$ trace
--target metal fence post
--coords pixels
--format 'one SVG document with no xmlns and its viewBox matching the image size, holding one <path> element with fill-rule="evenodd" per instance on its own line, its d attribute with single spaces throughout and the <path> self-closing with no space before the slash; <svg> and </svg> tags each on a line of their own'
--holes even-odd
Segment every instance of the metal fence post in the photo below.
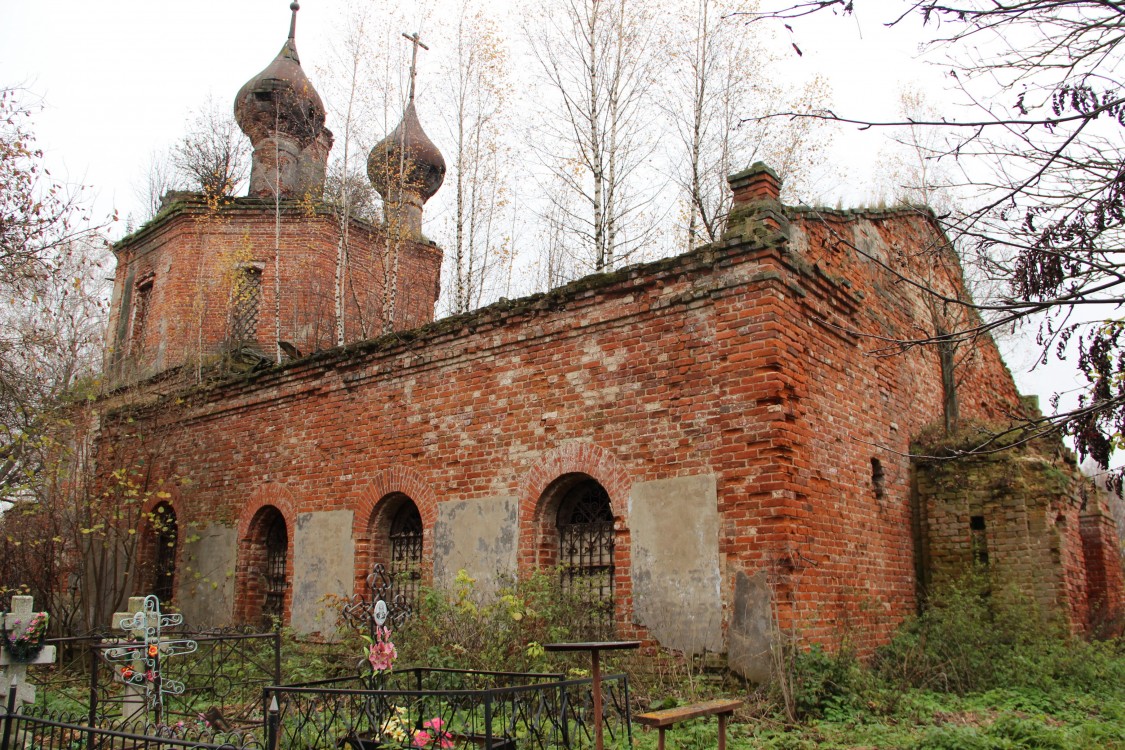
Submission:
<svg viewBox="0 0 1125 750">
<path fill-rule="evenodd" d="M 275 630 L 273 634 L 274 650 L 274 673 L 273 677 L 275 685 L 282 685 L 282 673 L 281 636 L 280 630 Z"/>
<path fill-rule="evenodd" d="M 633 739 L 631 727 L 631 710 L 629 690 L 628 675 L 623 675 L 623 679 L 625 718 L 625 723 L 628 741 L 627 747 L 633 748 Z"/>
<path fill-rule="evenodd" d="M 485 743 L 484 750 L 493 750 L 492 715 L 492 696 L 491 692 L 486 692 L 484 699 L 484 713 L 485 735 Z"/>
<path fill-rule="evenodd" d="M 89 666 L 90 670 L 89 685 L 89 696 L 88 723 L 90 727 L 96 726 L 99 682 L 98 684 L 99 658 L 99 651 L 97 647 L 101 642 L 100 638 L 96 643 L 89 643 Z M 91 732 L 87 732 L 87 750 L 95 750 L 95 735 Z"/>
<path fill-rule="evenodd" d="M 269 706 L 267 718 L 267 743 L 266 750 L 277 750 L 279 735 L 279 707 L 276 695 L 273 695 Z M 6 748 L 0 748 L 0 750 L 6 750 Z"/>
<path fill-rule="evenodd" d="M 0 737 L 0 750 L 9 750 L 11 731 L 11 725 L 14 720 L 16 696 L 18 687 L 18 678 L 13 674 L 9 687 L 3 724 L 3 731 Z"/>
<path fill-rule="evenodd" d="M 559 685 L 560 697 L 560 707 L 559 711 L 561 720 L 560 722 L 561 726 L 562 738 L 564 747 L 570 747 L 569 728 L 569 720 L 568 716 L 570 704 L 569 703 L 569 694 L 565 682 Z"/>
</svg>

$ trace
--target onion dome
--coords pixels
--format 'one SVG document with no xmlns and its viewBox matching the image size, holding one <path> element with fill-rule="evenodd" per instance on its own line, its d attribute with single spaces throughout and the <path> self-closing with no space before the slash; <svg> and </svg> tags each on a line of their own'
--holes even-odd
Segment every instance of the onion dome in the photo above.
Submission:
<svg viewBox="0 0 1125 750">
<path fill-rule="evenodd" d="M 293 138 L 303 147 L 313 142 L 325 126 L 325 106 L 302 69 L 295 43 L 296 14 L 300 5 L 294 1 L 290 6 L 292 14 L 289 36 L 278 55 L 265 69 L 242 86 L 237 95 L 234 108 L 235 117 L 239 126 L 255 145 L 272 134 L 282 134 Z"/>
<path fill-rule="evenodd" d="M 368 175 L 374 187 L 386 199 L 395 201 L 400 194 L 412 194 L 420 197 L 422 203 L 428 201 L 442 185 L 446 170 L 446 164 L 440 152 L 422 129 L 413 101 L 410 101 L 404 113 L 403 119 L 393 132 L 373 147 L 368 158 Z"/>
</svg>

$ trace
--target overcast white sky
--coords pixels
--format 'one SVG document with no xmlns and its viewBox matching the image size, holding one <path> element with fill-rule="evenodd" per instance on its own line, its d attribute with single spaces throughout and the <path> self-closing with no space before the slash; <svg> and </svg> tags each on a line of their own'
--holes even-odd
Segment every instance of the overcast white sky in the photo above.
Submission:
<svg viewBox="0 0 1125 750">
<path fill-rule="evenodd" d="M 232 102 L 238 88 L 274 57 L 288 33 L 288 0 L 115 0 L 101 3 L 88 0 L 0 0 L 0 86 L 22 85 L 41 98 L 44 108 L 33 121 L 38 141 L 56 178 L 89 186 L 99 215 L 141 213 L 135 191 L 153 152 L 167 147 L 184 133 L 187 114 L 210 94 L 219 102 Z M 863 3 L 860 17 L 799 23 L 792 39 L 780 28 L 775 44 L 785 57 L 775 74 L 800 79 L 815 71 L 827 75 L 833 85 L 836 112 L 874 119 L 896 119 L 900 90 L 922 87 L 940 102 L 946 69 L 922 63 L 917 57 L 917 36 L 881 26 L 902 4 L 881 0 Z M 316 85 L 316 67 L 330 58 L 334 34 L 348 14 L 345 0 L 304 0 L 299 15 L 297 41 L 304 67 Z M 835 153 L 849 179 L 829 191 L 842 197 L 845 204 L 880 197 L 868 187 L 869 170 L 880 152 L 879 134 L 840 136 Z M 1023 390 L 1048 397 L 1053 390 L 1072 387 L 1076 378 L 1062 367 L 1029 374 L 1025 345 L 1008 344 L 1008 360 Z M 396 7 L 423 29 L 441 8 L 435 3 L 396 3 Z M 503 14 L 507 0 L 481 3 Z M 427 55 L 421 56 L 421 81 L 427 76 Z M 790 41 L 799 43 L 804 56 L 792 52 Z M 911 20 L 907 29 L 919 29 L 919 21 Z M 123 233 L 123 221 L 112 235 Z"/>
<path fill-rule="evenodd" d="M 287 35 L 289 11 L 285 0 L 117 0 L 101 3 L 84 0 L 0 0 L 0 85 L 22 84 L 43 98 L 45 108 L 36 118 L 35 130 L 51 164 L 64 178 L 89 185 L 97 192 L 99 207 L 119 209 L 122 216 L 138 208 L 132 185 L 138 182 L 152 151 L 167 146 L 183 134 L 187 114 L 210 94 L 219 102 L 231 102 L 240 85 L 271 61 Z M 900 88 L 918 86 L 939 90 L 942 70 L 929 68 L 913 58 L 916 42 L 903 33 L 887 32 L 874 12 L 871 17 L 797 26 L 796 38 L 805 55 L 794 54 L 783 32 L 776 43 L 785 54 L 785 64 L 777 75 L 800 77 L 819 71 L 831 77 L 838 110 L 862 112 L 869 117 L 894 117 Z M 298 17 L 298 46 L 305 69 L 316 84 L 316 67 L 329 59 L 334 33 L 346 17 L 348 3 L 343 0 L 305 0 Z M 875 159 L 876 138 L 867 138 L 840 154 L 859 169 Z M 438 3 L 396 3 L 423 28 L 433 19 Z M 420 78 L 424 86 L 431 56 L 420 57 Z M 505 14 L 507 2 L 485 2 L 481 4 Z M 854 185 L 857 197 L 865 195 L 863 185 Z"/>
</svg>

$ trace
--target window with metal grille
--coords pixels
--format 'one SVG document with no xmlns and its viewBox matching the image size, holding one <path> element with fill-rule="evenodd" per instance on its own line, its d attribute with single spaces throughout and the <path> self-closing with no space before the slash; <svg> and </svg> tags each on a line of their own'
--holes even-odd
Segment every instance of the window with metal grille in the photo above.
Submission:
<svg viewBox="0 0 1125 750">
<path fill-rule="evenodd" d="M 284 518 L 278 512 L 270 521 L 265 537 L 266 565 L 265 581 L 266 585 L 265 597 L 262 611 L 263 619 L 275 618 L 280 621 L 284 614 L 284 601 L 287 584 L 286 574 L 288 539 Z"/>
<path fill-rule="evenodd" d="M 578 483 L 568 490 L 560 502 L 556 523 L 559 537 L 559 560 L 562 589 L 568 594 L 576 598 L 585 609 L 592 629 L 597 632 L 607 633 L 612 630 L 614 606 L 614 521 L 608 493 L 600 484 L 590 478 Z"/>
<path fill-rule="evenodd" d="M 390 558 L 389 571 L 393 584 L 394 595 L 402 595 L 406 604 L 415 605 L 418 587 L 421 579 L 422 541 L 423 529 L 420 514 L 414 502 L 406 498 L 397 510 L 391 523 L 389 536 L 390 546 Z"/>
<path fill-rule="evenodd" d="M 984 567 L 987 567 L 989 563 L 989 557 L 985 517 L 983 516 L 970 516 L 970 543 L 972 556 L 975 563 Z"/>
<path fill-rule="evenodd" d="M 232 290 L 232 300 L 230 334 L 232 344 L 238 346 L 256 340 L 259 319 L 262 284 L 262 270 L 254 265 L 241 268 Z"/>
<path fill-rule="evenodd" d="M 137 284 L 134 297 L 133 318 L 130 339 L 130 353 L 139 353 L 143 348 L 146 328 L 150 310 L 153 282 L 151 278 Z"/>
<path fill-rule="evenodd" d="M 155 535 L 154 574 L 153 593 L 164 603 L 171 602 L 174 594 L 177 536 L 178 532 L 176 515 L 171 505 L 162 503 L 154 509 L 151 519 Z"/>
</svg>

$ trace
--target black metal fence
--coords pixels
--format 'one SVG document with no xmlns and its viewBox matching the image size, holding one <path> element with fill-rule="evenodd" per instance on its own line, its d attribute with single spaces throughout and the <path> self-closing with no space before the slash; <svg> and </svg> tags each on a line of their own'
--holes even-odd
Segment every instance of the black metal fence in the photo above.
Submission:
<svg viewBox="0 0 1125 750">
<path fill-rule="evenodd" d="M 191 637 L 199 647 L 189 658 L 161 661 L 161 674 L 186 685 L 183 695 L 164 695 L 163 716 L 147 718 L 165 725 L 174 725 L 178 722 L 195 723 L 203 714 L 213 723 L 217 720 L 221 727 L 234 728 L 262 722 L 260 697 L 263 687 L 281 683 L 281 638 L 279 632 L 258 633 L 212 630 L 195 632 L 177 631 L 176 637 Z M 124 687 L 114 674 L 114 667 L 100 656 L 101 652 L 119 645 L 116 640 L 95 635 L 47 640 L 58 648 L 58 662 L 54 667 L 29 670 L 28 680 L 37 686 L 40 702 L 49 694 L 53 697 L 52 710 L 83 713 L 86 724 L 101 726 L 112 724 L 121 714 Z"/>
<path fill-rule="evenodd" d="M 6 706 L 0 707 L 0 750 L 117 750 L 263 750 L 276 747 L 276 731 L 245 733 L 216 733 L 207 727 L 182 723 L 158 725 L 132 723 L 92 727 L 84 723 L 84 715 L 49 713 L 41 707 L 29 706 L 15 710 L 15 691 L 11 690 Z M 275 741 L 273 745 L 263 744 L 263 733 L 266 742 Z M 276 729 L 276 716 L 270 727 Z"/>
<path fill-rule="evenodd" d="M 200 648 L 190 659 L 165 661 L 161 670 L 188 687 L 182 696 L 165 696 L 163 712 L 124 719 L 119 705 L 123 687 L 98 653 L 112 645 L 93 638 L 65 644 L 66 669 L 34 670 L 41 702 L 18 711 L 0 706 L 0 750 L 84 750 L 218 748 L 237 750 L 318 750 L 396 748 L 407 750 L 577 750 L 594 747 L 592 679 L 566 679 L 561 673 L 518 673 L 429 668 L 398 669 L 375 678 L 348 676 L 295 685 L 280 685 L 280 638 L 277 633 L 255 634 L 222 633 L 196 636 Z M 602 725 L 606 748 L 632 748 L 627 676 L 616 674 L 602 677 Z M 59 692 L 75 697 L 60 701 Z M 43 699 L 51 692 L 50 709 Z"/>
<path fill-rule="evenodd" d="M 371 750 L 378 747 L 505 750 L 550 750 L 594 747 L 591 678 L 564 680 L 560 674 L 532 674 L 417 668 L 392 672 L 375 690 L 368 689 L 356 678 L 343 678 L 296 686 L 272 686 L 263 691 L 266 705 L 277 702 L 279 747 L 327 750 L 347 745 L 353 750 Z M 603 730 L 608 747 L 632 747 L 627 676 L 619 674 L 603 677 Z"/>
</svg>

